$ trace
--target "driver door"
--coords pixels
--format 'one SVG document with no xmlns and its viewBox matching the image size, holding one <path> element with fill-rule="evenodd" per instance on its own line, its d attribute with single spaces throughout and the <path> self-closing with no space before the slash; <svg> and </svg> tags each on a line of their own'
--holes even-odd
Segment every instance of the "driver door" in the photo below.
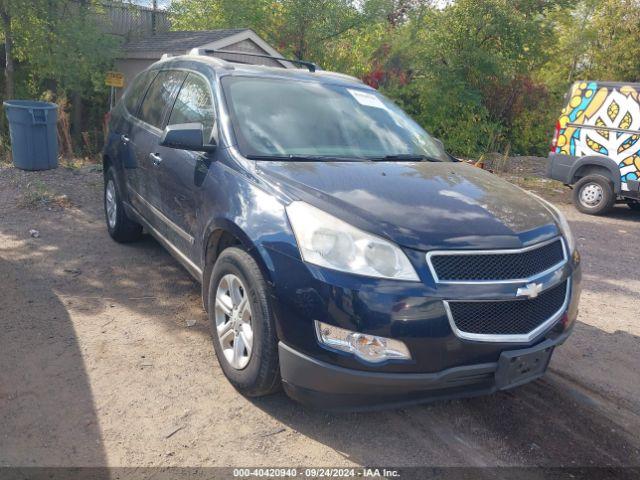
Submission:
<svg viewBox="0 0 640 480">
<path fill-rule="evenodd" d="M 166 119 L 178 92 L 187 75 L 185 71 L 171 70 L 161 70 L 150 85 L 138 111 L 138 120 L 135 133 L 131 139 L 135 146 L 139 181 L 139 191 L 133 195 L 138 201 L 138 207 L 149 222 L 164 235 L 170 229 L 162 213 L 162 194 L 160 181 L 162 161 L 168 160 L 158 154 L 159 144 Z"/>
<path fill-rule="evenodd" d="M 167 233 L 169 239 L 184 252 L 189 252 L 189 256 L 194 260 L 194 247 L 197 224 L 200 217 L 200 191 L 208 173 L 210 154 L 158 146 L 158 154 L 163 158 L 158 176 L 161 195 L 160 202 L 162 212 L 174 225 L 173 231 Z M 210 143 L 215 123 L 215 114 L 211 86 L 209 80 L 197 73 L 189 73 L 177 96 L 169 116 L 168 125 L 187 123 L 201 123 L 204 127 L 205 142 Z"/>
</svg>

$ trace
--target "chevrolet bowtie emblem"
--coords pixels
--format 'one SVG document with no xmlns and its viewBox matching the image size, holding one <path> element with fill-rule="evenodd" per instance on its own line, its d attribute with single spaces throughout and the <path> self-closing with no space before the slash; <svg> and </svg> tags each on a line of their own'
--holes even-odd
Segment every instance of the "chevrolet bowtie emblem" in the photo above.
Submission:
<svg viewBox="0 0 640 480">
<path fill-rule="evenodd" d="M 543 285 L 538 283 L 529 283 L 524 287 L 518 288 L 517 291 L 516 296 L 520 297 L 521 296 L 525 296 L 529 298 L 536 298 L 541 292 L 543 288 Z"/>
</svg>

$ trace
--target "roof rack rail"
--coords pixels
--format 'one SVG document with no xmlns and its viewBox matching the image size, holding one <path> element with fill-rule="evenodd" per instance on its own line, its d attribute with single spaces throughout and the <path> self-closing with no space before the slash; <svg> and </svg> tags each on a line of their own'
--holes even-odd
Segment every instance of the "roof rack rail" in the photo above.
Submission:
<svg viewBox="0 0 640 480">
<path fill-rule="evenodd" d="M 208 56 L 207 51 L 207 50 L 199 48 L 193 48 L 189 50 L 188 50 L 186 54 L 190 56 Z M 209 57 L 213 60 L 214 60 L 221 65 L 224 65 L 228 68 L 232 69 L 235 67 L 231 66 L 226 65 L 229 63 L 226 60 L 218 57 Z"/>
<path fill-rule="evenodd" d="M 193 48 L 189 50 L 188 50 L 186 54 L 189 55 L 194 55 L 198 56 L 199 55 L 203 56 L 207 54 L 206 53 L 205 49 L 197 48 Z"/>
<path fill-rule="evenodd" d="M 276 57 L 269 55 L 259 54 L 247 52 L 239 51 L 218 50 L 210 49 L 194 49 L 190 52 L 194 55 L 221 54 L 226 54 L 239 55 L 269 59 L 277 61 L 283 61 L 304 66 L 312 73 L 320 69 L 317 64 L 307 61 L 292 59 L 281 57 Z M 226 60 L 232 62 L 234 60 Z"/>
<path fill-rule="evenodd" d="M 165 53 L 161 56 L 161 60 L 166 60 L 166 59 L 174 57 L 176 55 L 169 53 Z"/>
</svg>

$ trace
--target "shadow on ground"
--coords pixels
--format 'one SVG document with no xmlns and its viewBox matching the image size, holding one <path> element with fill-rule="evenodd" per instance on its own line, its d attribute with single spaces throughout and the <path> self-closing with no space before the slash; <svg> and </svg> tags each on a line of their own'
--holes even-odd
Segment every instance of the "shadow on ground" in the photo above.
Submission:
<svg viewBox="0 0 640 480">
<path fill-rule="evenodd" d="M 45 276 L 28 268 L 23 264 L 0 259 L 0 365 L 0 466 L 30 466 L 105 465 L 106 459 L 90 383 L 83 361 L 80 346 L 66 308 L 51 289 Z"/>
</svg>

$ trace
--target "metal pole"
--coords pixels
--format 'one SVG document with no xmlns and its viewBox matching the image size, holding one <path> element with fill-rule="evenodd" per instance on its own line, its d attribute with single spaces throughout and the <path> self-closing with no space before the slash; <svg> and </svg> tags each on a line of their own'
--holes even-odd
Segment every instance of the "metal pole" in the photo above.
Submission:
<svg viewBox="0 0 640 480">
<path fill-rule="evenodd" d="M 157 13 L 157 0 L 153 0 L 152 5 L 152 35 L 155 35 L 157 32 L 157 23 L 156 25 L 157 19 L 156 17 Z"/>
</svg>

